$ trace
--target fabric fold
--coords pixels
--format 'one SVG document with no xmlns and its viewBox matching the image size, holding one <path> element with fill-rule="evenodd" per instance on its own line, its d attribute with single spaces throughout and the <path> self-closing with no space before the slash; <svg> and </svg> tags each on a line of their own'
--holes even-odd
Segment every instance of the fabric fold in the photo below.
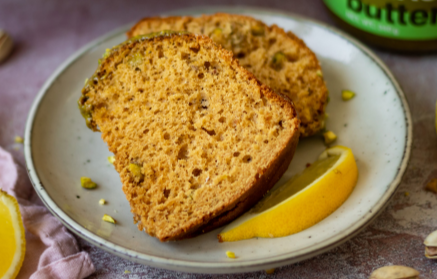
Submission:
<svg viewBox="0 0 437 279">
<path fill-rule="evenodd" d="M 79 279 L 84 278 L 90 275 L 95 271 L 94 266 L 89 256 L 86 252 L 80 252 L 76 239 L 66 229 L 48 210 L 42 203 L 31 185 L 23 168 L 15 163 L 10 153 L 0 148 L 0 188 L 16 198 L 19 204 L 24 226 L 27 233 L 30 233 L 37 237 L 26 237 L 26 240 L 42 242 L 46 249 L 26 250 L 26 256 L 20 273 L 18 277 L 27 278 L 30 273 L 34 273 L 29 277 L 33 279 L 58 278 Z M 31 266 L 30 261 L 26 261 L 27 258 L 35 258 L 39 258 L 38 267 Z M 28 243 L 26 248 L 39 246 Z"/>
</svg>

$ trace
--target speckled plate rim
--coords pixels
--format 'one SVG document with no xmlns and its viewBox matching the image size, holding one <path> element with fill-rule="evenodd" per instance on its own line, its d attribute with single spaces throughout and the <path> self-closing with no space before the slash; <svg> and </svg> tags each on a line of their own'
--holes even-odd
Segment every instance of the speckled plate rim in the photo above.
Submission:
<svg viewBox="0 0 437 279">
<path fill-rule="evenodd" d="M 55 71 L 44 84 L 34 100 L 26 122 L 24 152 L 28 174 L 36 192 L 47 207 L 62 223 L 77 235 L 96 246 L 123 258 L 156 267 L 186 272 L 205 273 L 230 273 L 256 271 L 285 265 L 304 260 L 332 249 L 348 240 L 357 234 L 379 215 L 386 206 L 396 191 L 408 164 L 412 143 L 412 120 L 407 101 L 399 84 L 388 68 L 368 47 L 341 31 L 324 23 L 290 13 L 269 9 L 239 6 L 239 7 L 214 6 L 210 7 L 191 8 L 173 11 L 162 15 L 172 15 L 212 13 L 220 11 L 231 13 L 250 13 L 290 18 L 296 21 L 311 25 L 315 25 L 348 41 L 370 58 L 384 73 L 391 82 L 402 103 L 406 124 L 406 138 L 403 157 L 395 177 L 386 191 L 371 210 L 359 220 L 346 229 L 322 243 L 316 244 L 311 247 L 264 259 L 222 263 L 205 263 L 193 261 L 185 261 L 153 256 L 127 249 L 106 240 L 92 233 L 80 225 L 71 218 L 55 203 L 44 189 L 36 171 L 32 155 L 32 132 L 34 121 L 40 105 L 47 91 L 56 80 L 66 69 L 86 52 L 105 41 L 128 30 L 133 24 L 123 26 L 89 43 L 74 53 L 62 64 Z"/>
</svg>

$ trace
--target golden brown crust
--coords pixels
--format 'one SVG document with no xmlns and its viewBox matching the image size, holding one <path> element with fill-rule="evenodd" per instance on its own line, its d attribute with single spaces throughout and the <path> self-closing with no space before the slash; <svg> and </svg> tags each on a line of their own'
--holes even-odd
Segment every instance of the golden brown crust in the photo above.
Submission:
<svg viewBox="0 0 437 279">
<path fill-rule="evenodd" d="M 215 44 L 212 40 L 205 36 L 198 36 L 190 34 L 185 34 L 134 41 L 120 46 L 113 51 L 102 62 L 96 73 L 100 83 L 93 84 L 82 92 L 85 97 L 83 106 L 89 103 L 95 109 L 92 113 L 94 123 L 100 127 L 102 132 L 102 138 L 107 142 L 110 149 L 116 156 L 115 167 L 120 174 L 123 184 L 123 190 L 131 205 L 135 220 L 140 222 L 139 229 L 146 228 L 148 233 L 164 241 L 180 239 L 223 224 L 238 216 L 260 199 L 265 192 L 271 188 L 284 172 L 292 157 L 299 137 L 299 121 L 296 116 L 296 112 L 290 100 L 277 94 L 257 80 L 254 75 L 238 64 L 238 60 L 234 59 L 232 53 Z M 120 116 L 115 114 L 109 114 L 110 111 L 118 111 L 110 106 L 117 106 L 118 102 L 110 104 L 111 96 L 105 95 L 108 88 L 99 84 L 107 82 L 108 86 L 117 81 L 108 81 L 102 77 L 108 75 L 113 75 L 114 68 L 123 68 L 122 60 L 129 56 L 131 51 L 137 48 L 157 45 L 168 42 L 175 42 L 172 46 L 177 45 L 178 40 L 196 43 L 206 50 L 218 52 L 222 65 L 228 65 L 242 83 L 251 85 L 247 88 L 258 88 L 261 93 L 261 98 L 265 98 L 276 110 L 281 112 L 289 128 L 284 130 L 280 143 L 272 154 L 272 160 L 266 165 L 258 169 L 254 177 L 248 177 L 247 184 L 240 184 L 239 192 L 218 207 L 197 219 L 191 219 L 172 229 L 163 230 L 146 226 L 147 216 L 143 209 L 145 196 L 139 201 L 140 191 L 150 186 L 144 181 L 146 173 L 142 171 L 142 179 L 136 179 L 128 168 L 132 160 L 132 145 L 117 136 L 117 131 L 113 129 L 112 119 Z M 135 164 L 144 169 L 145 164 L 137 163 L 147 157 L 145 153 L 141 155 L 135 155 Z M 139 99 L 147 93 L 142 93 L 133 97 Z M 124 125 L 129 125 L 130 121 L 135 121 L 139 119 L 126 120 Z M 117 95 L 123 93 L 117 91 Z M 147 88 L 142 87 L 146 92 Z"/>
<path fill-rule="evenodd" d="M 233 52 L 244 67 L 248 67 L 250 71 L 254 73 L 256 77 L 269 86 L 276 92 L 288 96 L 293 100 L 301 122 L 301 138 L 316 134 L 324 126 L 325 112 L 328 96 L 328 92 L 323 79 L 320 65 L 314 53 L 307 47 L 303 41 L 291 32 L 286 32 L 281 28 L 275 25 L 269 27 L 260 21 L 247 16 L 222 13 L 211 15 L 204 15 L 197 18 L 188 16 L 180 17 L 175 16 L 167 18 L 156 17 L 152 18 L 145 18 L 140 21 L 126 33 L 129 37 L 140 33 L 172 28 L 210 36 L 214 40 Z M 295 63 L 285 70 L 281 70 L 277 74 L 269 69 L 268 59 L 262 55 L 272 55 L 267 49 L 265 54 L 256 53 L 260 43 L 269 49 L 270 39 L 276 39 L 289 49 L 296 48 L 298 51 L 289 55 L 300 59 Z M 233 40 L 239 40 L 237 36 L 239 31 L 234 32 L 225 39 L 216 37 L 211 31 L 211 25 L 216 25 L 221 27 L 250 25 L 264 28 L 266 37 L 271 38 L 263 43 L 257 37 L 250 39 L 252 45 L 242 47 L 239 43 L 235 44 Z M 247 35 L 247 28 L 241 28 L 243 37 Z M 251 48 L 249 56 L 246 48 Z M 265 60 L 264 64 L 260 66 L 261 60 Z M 243 58 L 239 57 L 242 52 L 245 56 Z M 274 45 L 273 49 L 278 49 Z"/>
</svg>

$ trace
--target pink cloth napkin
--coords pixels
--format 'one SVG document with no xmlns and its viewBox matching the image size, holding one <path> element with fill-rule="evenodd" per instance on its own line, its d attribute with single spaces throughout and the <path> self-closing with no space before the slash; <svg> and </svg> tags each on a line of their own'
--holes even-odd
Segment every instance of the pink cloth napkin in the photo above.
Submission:
<svg viewBox="0 0 437 279">
<path fill-rule="evenodd" d="M 17 278 L 45 279 L 48 278 L 60 278 L 77 279 L 84 278 L 90 275 L 95 271 L 94 266 L 89 256 L 86 252 L 80 252 L 76 240 L 67 230 L 48 210 L 42 203 L 33 189 L 23 168 L 15 164 L 12 155 L 0 148 L 0 187 L 18 200 L 23 221 L 26 232 L 26 253 L 23 265 Z"/>
</svg>

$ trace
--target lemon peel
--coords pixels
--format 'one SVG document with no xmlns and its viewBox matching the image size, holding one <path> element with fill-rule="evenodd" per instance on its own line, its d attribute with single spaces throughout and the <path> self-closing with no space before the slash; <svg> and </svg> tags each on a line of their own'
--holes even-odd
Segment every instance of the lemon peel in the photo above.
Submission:
<svg viewBox="0 0 437 279">
<path fill-rule="evenodd" d="M 0 278 L 7 279 L 14 278 L 18 275 L 24 259 L 26 247 L 25 234 L 17 200 L 0 189 L 0 240 L 1 238 L 0 247 L 1 254 L 0 267 Z"/>
<path fill-rule="evenodd" d="M 106 204 L 106 200 L 104 199 L 100 199 L 99 202 L 100 205 L 105 205 Z"/>
<path fill-rule="evenodd" d="M 258 204 L 251 210 L 227 226 L 218 236 L 220 242 L 231 241 L 235 241 L 259 237 L 267 238 L 274 237 L 281 237 L 296 233 L 308 228 L 319 222 L 328 216 L 344 203 L 355 187 L 358 177 L 358 169 L 351 149 L 343 146 L 335 146 L 324 151 L 319 157 L 319 159 L 308 168 L 300 175 L 293 178 L 283 186 L 274 189 Z M 275 192 L 285 193 L 296 185 L 291 183 L 298 180 L 301 181 L 307 181 L 308 184 L 300 185 L 299 189 L 290 195 L 278 196 L 283 199 L 274 204 L 269 204 L 268 200 L 270 196 L 276 199 L 278 195 L 274 196 Z M 339 157 L 319 175 L 313 175 L 326 167 L 323 160 L 327 160 L 335 156 Z M 315 165 L 319 165 L 319 170 L 313 170 L 306 171 Z"/>
</svg>

